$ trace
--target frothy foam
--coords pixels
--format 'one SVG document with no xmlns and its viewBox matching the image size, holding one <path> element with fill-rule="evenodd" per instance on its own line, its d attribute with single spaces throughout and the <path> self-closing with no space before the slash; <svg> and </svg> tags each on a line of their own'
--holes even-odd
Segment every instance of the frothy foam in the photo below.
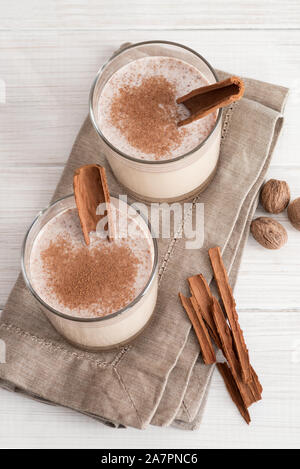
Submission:
<svg viewBox="0 0 300 469">
<path fill-rule="evenodd" d="M 136 219 L 126 215 L 127 223 L 129 227 L 127 237 L 120 237 L 111 242 L 95 233 L 90 234 L 91 242 L 89 246 L 85 245 L 78 216 L 76 209 L 69 209 L 56 216 L 45 225 L 36 238 L 31 252 L 30 263 L 30 270 L 32 283 L 39 296 L 49 305 L 60 312 L 74 316 L 87 317 L 96 317 L 108 315 L 126 306 L 137 297 L 146 284 L 150 276 L 153 264 L 153 249 L 149 235 Z M 75 285 L 82 285 L 84 302 L 76 292 L 75 299 L 79 304 L 75 305 L 73 300 L 63 301 L 60 294 L 61 288 L 70 289 L 73 279 L 68 269 L 74 267 L 74 260 L 77 256 L 82 256 L 86 265 L 85 274 L 89 279 L 92 272 L 88 272 L 89 266 L 93 269 L 93 259 L 97 260 L 98 255 L 107 262 L 103 269 L 110 277 L 109 284 L 98 289 L 104 296 L 98 298 L 98 301 L 87 305 L 87 301 L 85 297 L 84 278 L 78 278 L 82 273 L 81 265 L 75 266 L 74 277 Z M 65 269 L 67 275 L 65 280 L 60 270 L 57 277 L 67 285 L 58 285 L 58 291 L 55 276 L 49 270 L 53 264 L 57 268 Z M 130 270 L 130 285 L 126 285 L 126 269 L 131 266 L 126 265 L 126 255 L 135 268 Z M 95 272 L 99 277 L 99 282 L 106 283 L 99 261 Z M 53 253 L 64 253 L 57 261 L 57 266 L 53 262 Z M 114 283 L 113 272 L 117 272 L 121 281 L 118 285 L 118 278 Z M 117 209 L 113 207 L 115 211 L 115 221 L 118 217 Z M 88 291 L 91 298 L 93 292 Z M 120 218 L 124 220 L 123 212 Z"/>
<path fill-rule="evenodd" d="M 209 84 L 205 77 L 193 66 L 181 60 L 167 57 L 146 57 L 134 61 L 124 66 L 114 73 L 105 85 L 100 97 L 98 107 L 98 125 L 106 139 L 119 150 L 132 157 L 147 160 L 166 160 L 178 157 L 196 148 L 211 132 L 216 122 L 217 111 L 186 126 L 178 128 L 176 123 L 190 115 L 185 106 L 176 104 L 176 99 L 188 93 L 194 89 Z M 130 134 L 126 125 L 134 127 L 134 120 L 129 121 L 131 116 L 126 106 L 126 92 L 128 97 L 128 102 L 132 107 L 135 96 L 141 117 L 140 121 L 137 116 L 135 127 Z M 172 99 L 165 103 L 162 98 L 162 103 L 158 103 L 157 90 L 158 79 L 170 85 L 166 90 Z M 151 142 L 162 133 L 161 125 L 166 135 L 166 144 L 152 145 L 151 153 Z M 143 143 L 148 136 L 149 145 L 141 145 L 138 139 L 139 131 L 143 136 Z M 149 83 L 153 81 L 153 99 L 151 107 L 151 89 L 147 84 L 147 79 Z M 144 110 L 153 115 L 145 116 L 141 115 L 145 103 Z M 138 137 L 133 139 L 135 129 Z M 155 120 L 160 127 L 155 128 Z M 156 116 L 162 117 L 159 121 Z M 146 94 L 142 94 L 145 89 Z M 162 88 L 162 97 L 164 96 Z"/>
</svg>

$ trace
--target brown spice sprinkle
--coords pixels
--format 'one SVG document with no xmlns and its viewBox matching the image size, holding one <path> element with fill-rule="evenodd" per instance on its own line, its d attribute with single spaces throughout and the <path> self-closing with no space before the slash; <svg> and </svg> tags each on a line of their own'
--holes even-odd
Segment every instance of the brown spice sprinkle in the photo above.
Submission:
<svg viewBox="0 0 300 469">
<path fill-rule="evenodd" d="M 142 79 L 141 85 L 133 86 L 127 85 L 120 89 L 112 101 L 110 118 L 113 125 L 121 131 L 131 145 L 146 154 L 152 154 L 158 156 L 164 156 L 181 143 L 185 130 L 178 131 L 177 124 L 180 117 L 178 113 L 178 108 L 176 104 L 176 88 L 164 77 L 160 75 Z"/>
<path fill-rule="evenodd" d="M 128 305 L 135 297 L 134 287 L 139 261 L 129 247 L 110 243 L 108 246 L 97 246 L 88 248 L 84 246 L 74 249 L 71 239 L 65 236 L 59 235 L 41 254 L 44 269 L 48 277 L 48 286 L 64 306 L 71 309 L 87 309 L 96 313 L 101 309 L 101 315 L 110 314 Z"/>
</svg>

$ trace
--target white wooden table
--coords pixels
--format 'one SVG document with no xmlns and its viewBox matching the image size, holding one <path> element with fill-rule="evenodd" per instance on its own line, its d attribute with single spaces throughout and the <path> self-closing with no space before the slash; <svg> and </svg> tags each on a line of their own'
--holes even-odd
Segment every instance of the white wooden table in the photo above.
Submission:
<svg viewBox="0 0 300 469">
<path fill-rule="evenodd" d="M 293 197 L 300 196 L 300 147 L 299 143 L 300 69 L 300 0 L 241 0 L 200 2 L 196 0 L 181 1 L 177 0 L 75 0 L 0 0 L 0 302 L 3 306 L 19 270 L 20 247 L 26 228 L 36 212 L 48 203 L 80 125 L 88 111 L 88 95 L 91 82 L 99 66 L 122 42 L 161 39 L 177 41 L 196 49 L 218 68 L 291 87 L 284 128 L 275 152 L 269 176 L 287 180 L 290 185 Z M 249 427 L 244 423 L 230 400 L 219 375 L 215 372 L 202 425 L 197 432 L 186 432 L 168 428 L 150 428 L 145 431 L 110 429 L 89 418 L 59 407 L 47 406 L 0 389 L 0 447 L 157 448 L 300 447 L 300 233 L 291 227 L 285 213 L 277 217 L 288 230 L 289 242 L 283 249 L 274 252 L 262 249 L 251 237 L 246 246 L 236 291 L 241 323 L 244 330 L 254 366 L 261 378 L 264 388 L 263 401 L 251 407 L 252 423 Z"/>
</svg>

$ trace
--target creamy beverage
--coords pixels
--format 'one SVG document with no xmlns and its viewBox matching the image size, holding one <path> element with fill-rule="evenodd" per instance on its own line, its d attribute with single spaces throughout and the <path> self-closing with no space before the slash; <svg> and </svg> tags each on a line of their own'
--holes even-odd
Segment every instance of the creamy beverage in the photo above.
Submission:
<svg viewBox="0 0 300 469">
<path fill-rule="evenodd" d="M 177 104 L 176 99 L 197 88 L 217 82 L 215 72 L 198 54 L 178 44 L 151 42 L 137 44 L 124 49 L 107 63 L 99 73 L 92 88 L 90 99 L 90 113 L 92 122 L 102 141 L 101 152 L 104 153 L 116 177 L 129 193 L 136 197 L 149 202 L 165 201 L 169 202 L 190 198 L 205 189 L 214 177 L 218 161 L 221 136 L 221 128 L 220 109 L 187 125 L 178 128 L 178 122 L 190 116 L 189 112 L 183 104 Z"/>
<path fill-rule="evenodd" d="M 41 217 L 47 220 L 37 232 L 37 226 L 41 222 L 38 218 L 28 233 L 24 254 L 24 275 L 31 290 L 42 302 L 44 312 L 59 332 L 75 344 L 83 347 L 99 349 L 111 347 L 122 344 L 136 336 L 148 323 L 152 315 L 156 301 L 157 291 L 156 264 L 157 260 L 156 245 L 144 220 L 137 212 L 122 201 L 112 198 L 111 204 L 115 227 L 115 238 L 109 242 L 102 227 L 90 233 L 90 245 L 85 245 L 74 197 L 70 196 L 50 207 Z"/>
<path fill-rule="evenodd" d="M 107 82 L 100 96 L 98 111 L 99 126 L 107 140 L 119 150 L 135 158 L 146 160 L 169 160 L 185 154 L 191 151 L 201 143 L 211 132 L 216 122 L 217 111 L 184 127 L 178 127 L 177 123 L 189 116 L 189 111 L 181 104 L 176 104 L 176 99 L 195 89 L 209 84 L 205 77 L 193 66 L 179 59 L 168 57 L 145 57 L 129 63 L 118 70 Z"/>
<path fill-rule="evenodd" d="M 153 256 L 151 252 L 151 246 L 146 234 L 132 217 L 128 219 L 128 236 L 116 239 L 111 242 L 106 238 L 98 237 L 96 232 L 91 234 L 91 244 L 87 247 L 84 241 L 77 210 L 69 209 L 56 216 L 45 225 L 35 241 L 31 254 L 31 275 L 34 287 L 38 293 L 48 305 L 65 314 L 82 317 L 101 317 L 115 312 L 125 307 L 137 297 L 149 279 L 152 270 Z"/>
</svg>

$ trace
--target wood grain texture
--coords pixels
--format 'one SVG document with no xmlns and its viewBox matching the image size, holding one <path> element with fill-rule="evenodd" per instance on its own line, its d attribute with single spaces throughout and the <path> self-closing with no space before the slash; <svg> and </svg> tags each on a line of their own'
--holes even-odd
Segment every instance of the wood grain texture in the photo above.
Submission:
<svg viewBox="0 0 300 469">
<path fill-rule="evenodd" d="M 0 308 L 4 303 L 19 271 L 21 243 L 27 227 L 40 209 L 47 205 L 69 153 L 71 146 L 88 109 L 88 94 L 93 77 L 100 66 L 122 42 L 161 39 L 181 42 L 197 50 L 218 68 L 234 73 L 284 85 L 291 89 L 286 108 L 284 128 L 276 148 L 268 176 L 288 180 L 293 198 L 300 195 L 299 127 L 300 81 L 300 5 L 298 0 L 269 0 L 262 2 L 258 0 L 215 0 L 211 2 L 159 0 L 93 0 L 72 2 L 68 0 L 2 0 L 0 7 L 0 281 Z M 300 447 L 300 235 L 290 224 L 285 212 L 275 217 L 287 228 L 289 239 L 287 245 L 279 251 L 267 251 L 249 237 L 243 258 L 235 293 L 240 319 L 253 364 L 264 386 L 263 401 L 251 407 L 252 422 L 249 428 L 244 424 L 226 392 L 221 377 L 215 372 L 202 425 L 198 432 L 185 432 L 173 429 L 150 428 L 143 432 L 132 429 L 117 431 L 106 427 L 91 419 L 60 407 L 48 406 L 0 389 L 0 447 L 10 447 L 155 448 L 257 448 Z M 265 214 L 259 206 L 256 217 Z M 6 102 L 2 99 L 6 88 Z"/>
<path fill-rule="evenodd" d="M 299 4 L 297 0 L 263 0 L 233 0 L 229 2 L 222 0 L 203 2 L 196 0 L 183 1 L 175 0 L 129 0 L 125 2 L 121 0 L 89 0 L 88 3 L 84 0 L 73 2 L 66 0 L 44 0 L 40 2 L 33 0 L 1 0 L 1 13 L 0 28 L 7 29 L 96 29 L 113 30 L 128 29 L 132 30 L 149 28 L 154 29 L 190 29 L 209 28 L 213 29 L 228 28 L 296 28 L 300 26 L 299 11 Z"/>
<path fill-rule="evenodd" d="M 0 150 L 1 166 L 25 165 L 61 165 L 65 162 L 77 132 L 88 110 L 88 99 L 90 86 L 97 71 L 119 45 L 129 39 L 133 42 L 157 38 L 157 31 L 136 31 L 132 32 L 116 31 L 112 34 L 101 31 L 46 31 L 39 32 L 25 31 L 17 32 L 0 32 L 1 53 L 0 58 L 0 79 L 6 86 L 6 104 L 0 104 L 0 126 L 2 130 Z M 193 48 L 202 54 L 217 68 L 227 70 L 233 73 L 280 84 L 290 88 L 290 95 L 286 106 L 283 136 L 279 143 L 274 156 L 273 165 L 299 165 L 298 152 L 298 115 L 300 99 L 300 83 L 299 79 L 300 59 L 300 31 L 164 31 L 159 34 L 159 39 L 179 41 Z"/>
<path fill-rule="evenodd" d="M 246 331 L 245 336 L 251 352 L 251 361 L 261 379 L 264 388 L 262 401 L 250 407 L 252 421 L 249 427 L 244 423 L 226 391 L 222 379 L 218 373 L 214 373 L 203 421 L 199 431 L 188 432 L 171 428 L 150 427 L 142 432 L 134 429 L 116 430 L 106 427 L 90 418 L 64 408 L 42 404 L 22 396 L 12 394 L 0 388 L 0 446 L 14 448 L 19 445 L 23 447 L 45 448 L 49 447 L 90 448 L 273 448 L 299 448 L 300 418 L 299 386 L 300 378 L 300 317 L 298 313 L 243 313 L 243 325 Z"/>
</svg>

